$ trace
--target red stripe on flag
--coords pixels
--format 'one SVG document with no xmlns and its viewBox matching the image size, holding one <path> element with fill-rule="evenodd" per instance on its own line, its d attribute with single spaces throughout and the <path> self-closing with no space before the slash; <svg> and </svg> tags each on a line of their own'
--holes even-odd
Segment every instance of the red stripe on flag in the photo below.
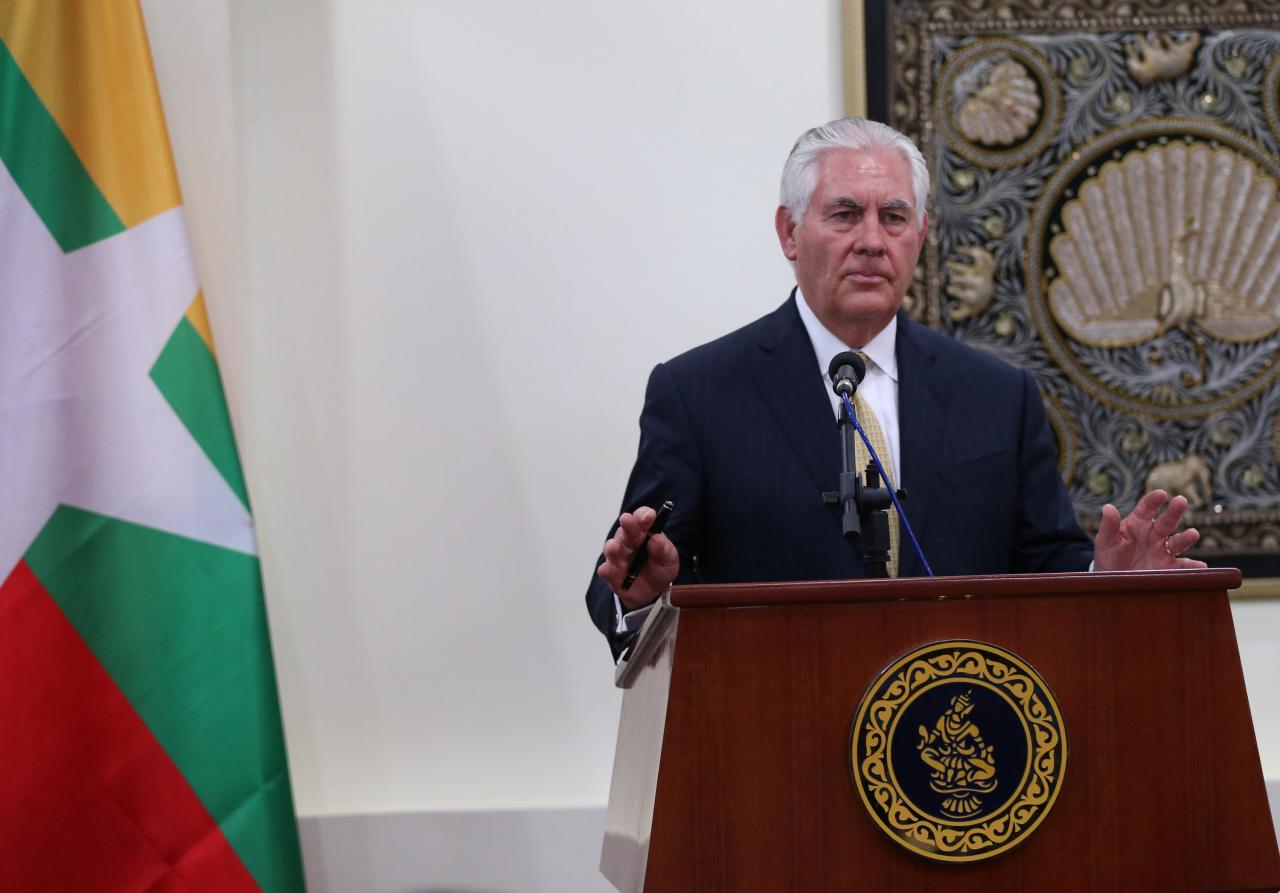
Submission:
<svg viewBox="0 0 1280 893">
<path fill-rule="evenodd" d="M 24 561 L 0 587 L 0 842 L 0 891 L 176 891 L 234 893 L 259 889 L 193 790 Z"/>
</svg>

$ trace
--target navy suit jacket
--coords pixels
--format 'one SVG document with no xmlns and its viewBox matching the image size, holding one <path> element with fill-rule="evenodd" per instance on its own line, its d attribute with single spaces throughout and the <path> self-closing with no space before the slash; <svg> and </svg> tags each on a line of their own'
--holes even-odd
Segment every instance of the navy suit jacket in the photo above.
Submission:
<svg viewBox="0 0 1280 893">
<path fill-rule="evenodd" d="M 866 576 L 858 547 L 842 537 L 839 507 L 823 505 L 822 492 L 836 490 L 841 463 L 840 437 L 817 358 L 795 305 L 795 293 L 782 307 L 745 327 L 657 366 L 648 381 L 638 454 L 623 501 L 623 511 L 671 499 L 676 506 L 665 530 L 682 555 L 678 583 L 849 579 Z M 898 485 L 909 492 L 903 506 L 929 563 L 937 576 L 1086 570 L 1093 556 L 1093 545 L 1076 524 L 1071 502 L 1057 469 L 1057 451 L 1033 376 L 900 316 L 896 338 L 901 466 Z M 617 634 L 613 593 L 595 576 L 586 595 L 589 611 L 617 656 L 626 640 Z M 900 541 L 900 577 L 925 573 L 904 531 Z"/>
</svg>

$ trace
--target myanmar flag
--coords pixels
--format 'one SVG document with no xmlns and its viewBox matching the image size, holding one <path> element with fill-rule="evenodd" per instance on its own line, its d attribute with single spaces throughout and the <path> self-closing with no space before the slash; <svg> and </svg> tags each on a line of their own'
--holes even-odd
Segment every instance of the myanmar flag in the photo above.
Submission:
<svg viewBox="0 0 1280 893">
<path fill-rule="evenodd" d="M 10 893 L 109 893 L 113 891 L 297 891 L 304 887 L 252 521 L 194 266 L 143 23 L 136 0 L 0 0 L 0 581 L 0 891 Z"/>
</svg>

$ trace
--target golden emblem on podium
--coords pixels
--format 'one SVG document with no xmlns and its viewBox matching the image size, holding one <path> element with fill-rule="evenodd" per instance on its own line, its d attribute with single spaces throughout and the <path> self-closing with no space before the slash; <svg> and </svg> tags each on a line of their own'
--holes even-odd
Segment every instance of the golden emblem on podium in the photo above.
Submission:
<svg viewBox="0 0 1280 893">
<path fill-rule="evenodd" d="M 1063 781 L 1067 758 L 1067 738 L 1060 710 L 1046 683 L 1030 665 L 1008 650 L 983 642 L 953 640 L 923 645 L 893 662 L 881 672 L 861 701 L 854 718 L 851 737 L 851 765 L 855 788 L 875 823 L 898 844 L 928 859 L 947 862 L 973 862 L 996 856 L 1021 843 L 1040 826 L 1055 803 Z"/>
<path fill-rule="evenodd" d="M 921 758 L 930 768 L 930 788 L 943 796 L 941 811 L 952 818 L 966 818 L 979 810 L 984 802 L 978 795 L 992 793 L 998 786 L 995 769 L 994 748 L 985 742 L 978 728 L 969 718 L 974 706 L 971 691 L 952 697 L 949 709 L 937 719 L 934 729 L 919 726 Z"/>
</svg>

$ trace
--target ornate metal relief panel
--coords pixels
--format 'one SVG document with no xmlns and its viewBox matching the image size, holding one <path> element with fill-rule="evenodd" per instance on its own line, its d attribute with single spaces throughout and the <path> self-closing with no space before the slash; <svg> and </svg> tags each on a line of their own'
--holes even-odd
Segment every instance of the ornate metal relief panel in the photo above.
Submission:
<svg viewBox="0 0 1280 893">
<path fill-rule="evenodd" d="M 916 139 L 930 162 L 934 185 L 929 238 L 908 309 L 915 318 L 1034 373 L 1060 445 L 1061 467 L 1083 524 L 1093 524 L 1106 501 L 1127 507 L 1152 485 L 1183 493 L 1191 502 L 1204 556 L 1273 556 L 1280 552 L 1280 106 L 1280 2 L 1043 2 L 1038 0 L 913 0 L 890 4 L 890 122 Z"/>
</svg>

